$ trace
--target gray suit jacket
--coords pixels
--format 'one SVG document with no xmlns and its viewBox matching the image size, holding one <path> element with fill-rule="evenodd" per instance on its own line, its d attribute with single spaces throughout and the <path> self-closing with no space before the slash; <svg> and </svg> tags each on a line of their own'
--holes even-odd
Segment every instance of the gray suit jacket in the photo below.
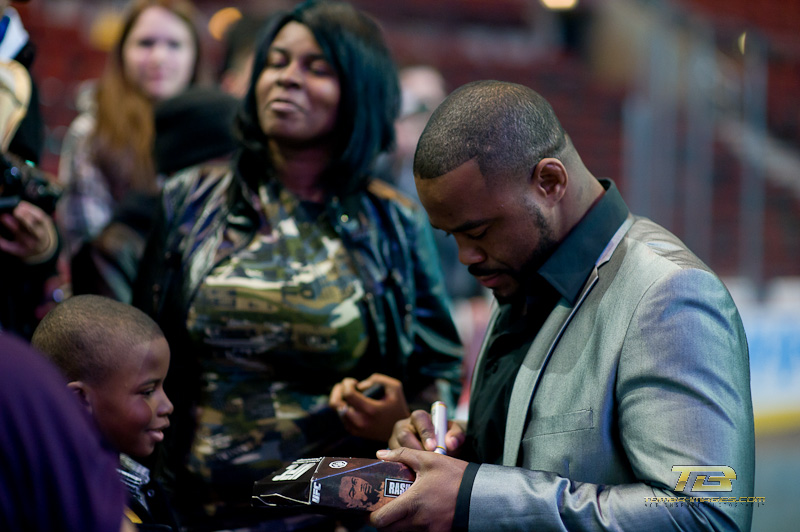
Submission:
<svg viewBox="0 0 800 532">
<path fill-rule="evenodd" d="M 515 380 L 507 419 L 503 465 L 481 465 L 475 477 L 470 499 L 469 530 L 749 530 L 753 508 L 738 497 L 753 497 L 754 439 L 747 342 L 738 312 L 724 284 L 672 234 L 647 219 L 629 216 L 605 249 L 574 307 L 561 300 L 535 338 Z M 676 489 L 679 474 L 672 466 L 707 466 L 708 484 L 715 485 L 711 476 L 722 476 L 719 466 L 729 466 L 737 475 L 726 492 L 724 480 L 719 491 L 693 491 L 695 474 L 682 492 Z M 726 498 L 722 501 L 690 502 L 689 497 Z M 684 497 L 684 501 L 657 500 Z"/>
</svg>

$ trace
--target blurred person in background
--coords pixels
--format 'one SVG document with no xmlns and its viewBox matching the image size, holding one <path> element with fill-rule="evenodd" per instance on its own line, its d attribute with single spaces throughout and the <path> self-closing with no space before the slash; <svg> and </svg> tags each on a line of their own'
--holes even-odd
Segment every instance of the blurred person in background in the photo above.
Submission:
<svg viewBox="0 0 800 532">
<path fill-rule="evenodd" d="M 24 4 L 29 0 L 20 0 L 12 2 L 5 0 L 0 0 L 0 12 L 2 16 L 0 20 L 0 61 L 6 61 L 13 60 L 20 63 L 29 73 L 35 57 L 35 46 L 31 41 L 18 12 L 11 5 L 17 3 Z M 37 85 L 32 79 L 30 89 L 30 95 L 27 110 L 8 147 L 8 151 L 25 160 L 35 164 L 39 164 L 44 142 L 44 125 L 41 113 Z"/>
<path fill-rule="evenodd" d="M 440 71 L 431 65 L 413 65 L 402 68 L 399 73 L 402 101 L 401 112 L 396 124 L 397 147 L 393 154 L 393 172 L 399 189 L 419 201 L 413 174 L 413 159 L 418 140 L 430 116 L 447 95 L 446 82 Z M 443 268 L 446 274 L 445 278 L 448 292 L 453 299 L 461 301 L 486 294 L 479 283 L 463 268 L 458 259 L 458 250 L 454 241 L 440 232 L 434 232 Z"/>
<path fill-rule="evenodd" d="M 218 76 L 218 84 L 223 91 L 239 98 L 243 98 L 246 94 L 252 74 L 252 69 L 256 43 L 259 31 L 264 25 L 265 17 L 245 15 L 230 25 L 224 35 L 224 51 L 222 64 Z"/>
<path fill-rule="evenodd" d="M 396 148 L 379 159 L 380 171 L 401 191 L 418 202 L 419 200 L 413 176 L 413 160 L 418 140 L 430 116 L 447 95 L 446 82 L 441 72 L 434 66 L 423 64 L 405 66 L 399 72 L 401 95 L 401 112 L 395 124 L 396 138 Z M 445 285 L 453 303 L 453 313 L 459 333 L 465 349 L 463 360 L 463 386 L 456 417 L 462 417 L 466 414 L 472 369 L 488 322 L 490 302 L 489 294 L 462 265 L 459 260 L 457 243 L 443 232 L 435 231 L 433 236 L 445 276 Z"/>
<path fill-rule="evenodd" d="M 233 120 L 239 105 L 238 99 L 216 87 L 196 85 L 157 103 L 154 110 L 155 125 L 154 164 L 160 180 L 164 182 L 180 170 L 207 161 L 230 158 L 236 148 L 233 132 Z M 72 259 L 72 293 L 77 294 L 98 294 L 129 303 L 132 299 L 132 291 L 145 245 L 159 209 L 159 196 L 154 194 L 138 194 L 131 200 L 124 199 L 117 207 L 110 222 L 101 230 L 100 234 L 82 246 Z"/>
<path fill-rule="evenodd" d="M 200 57 L 200 37 L 195 23 L 196 11 L 194 5 L 186 0 L 135 0 L 128 5 L 118 42 L 108 57 L 105 71 L 97 83 L 95 96 L 91 101 L 91 108 L 84 110 L 72 123 L 64 139 L 59 166 L 59 180 L 66 191 L 58 206 L 57 221 L 65 239 L 66 256 L 70 260 L 84 243 L 97 236 L 108 223 L 122 202 L 134 202 L 158 194 L 160 186 L 152 155 L 155 132 L 154 128 L 153 107 L 158 102 L 180 93 L 197 80 Z"/>
<path fill-rule="evenodd" d="M 39 319 L 48 307 L 47 281 L 56 276 L 59 240 L 52 215 L 60 191 L 46 175 L 22 157 L 11 151 L 11 146 L 26 146 L 26 142 L 14 142 L 20 139 L 20 129 L 31 111 L 32 98 L 34 87 L 28 72 L 23 65 L 13 60 L 0 60 L 0 261 L 4 275 L 0 287 L 0 329 L 12 331 L 29 340 Z M 11 17 L 12 22 L 5 18 L 0 25 L 6 25 L 6 39 L 22 30 L 15 29 L 18 18 Z"/>
<path fill-rule="evenodd" d="M 390 186 L 371 178 L 376 156 L 391 148 L 400 98 L 395 67 L 377 23 L 345 2 L 308 2 L 271 17 L 256 48 L 253 72 L 237 123 L 242 149 L 231 165 L 200 166 L 177 174 L 165 185 L 162 212 L 147 247 L 134 292 L 134 303 L 153 315 L 166 334 L 174 354 L 167 385 L 174 405 L 171 463 L 178 478 L 176 494 L 197 508 L 184 507 L 184 522 L 201 529 L 332 529 L 333 521 L 316 515 L 273 523 L 269 514 L 249 506 L 254 482 L 300 456 L 364 456 L 387 441 L 395 421 L 408 415 L 409 404 L 429 407 L 435 398 L 453 402 L 459 381 L 461 347 L 451 316 L 430 227 L 421 209 Z M 371 399 L 360 392 L 378 382 L 386 389 L 383 398 Z"/>
<path fill-rule="evenodd" d="M 398 188 L 409 196 L 418 199 L 413 173 L 413 158 L 418 140 L 431 114 L 447 95 L 446 82 L 440 71 L 431 65 L 412 65 L 401 68 L 398 74 L 401 92 L 401 109 L 395 125 L 396 135 L 396 147 L 391 153 L 389 161 L 391 172 Z"/>
</svg>

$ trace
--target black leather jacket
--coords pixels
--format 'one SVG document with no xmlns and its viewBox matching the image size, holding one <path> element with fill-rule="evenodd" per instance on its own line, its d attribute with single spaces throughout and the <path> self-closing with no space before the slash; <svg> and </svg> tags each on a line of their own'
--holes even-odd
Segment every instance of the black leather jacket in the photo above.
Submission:
<svg viewBox="0 0 800 532">
<path fill-rule="evenodd" d="M 462 348 L 451 316 L 431 227 L 423 210 L 385 183 L 373 181 L 366 190 L 329 201 L 326 213 L 350 254 L 367 292 L 364 301 L 370 337 L 368 350 L 352 377 L 364 378 L 376 370 L 404 381 L 404 392 L 412 405 L 417 394 L 436 380 L 450 382 L 454 399 L 460 388 L 460 360 Z M 151 315 L 161 326 L 171 346 L 172 358 L 170 372 L 173 388 L 176 378 L 186 384 L 199 381 L 196 348 L 189 341 L 185 326 L 189 305 L 203 279 L 217 264 L 252 241 L 259 223 L 252 190 L 241 176 L 227 165 L 193 168 L 173 176 L 164 188 L 163 206 L 141 262 L 133 303 Z M 183 400 L 193 396 L 171 394 L 175 409 L 172 425 L 181 424 L 177 417 Z"/>
</svg>

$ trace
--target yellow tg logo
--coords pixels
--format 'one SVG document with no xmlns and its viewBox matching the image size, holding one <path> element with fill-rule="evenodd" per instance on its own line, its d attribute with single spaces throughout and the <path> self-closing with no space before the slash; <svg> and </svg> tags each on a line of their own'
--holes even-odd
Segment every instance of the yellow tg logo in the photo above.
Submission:
<svg viewBox="0 0 800 532">
<path fill-rule="evenodd" d="M 693 472 L 701 473 L 721 472 L 723 476 L 715 475 L 702 475 L 698 474 L 694 483 L 690 491 L 713 491 L 717 492 L 726 491 L 732 491 L 732 485 L 731 481 L 737 478 L 734 469 L 728 466 L 675 465 L 674 465 L 671 470 L 681 472 L 675 487 L 675 492 L 684 492 L 690 476 Z M 715 484 L 709 484 L 710 481 Z"/>
</svg>

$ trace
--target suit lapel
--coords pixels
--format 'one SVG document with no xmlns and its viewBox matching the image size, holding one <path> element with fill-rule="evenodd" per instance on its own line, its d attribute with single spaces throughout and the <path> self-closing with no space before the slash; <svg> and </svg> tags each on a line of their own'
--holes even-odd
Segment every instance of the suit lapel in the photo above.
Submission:
<svg viewBox="0 0 800 532">
<path fill-rule="evenodd" d="M 570 307 L 568 302 L 562 298 L 551 313 L 536 336 L 516 376 L 509 403 L 504 444 L 503 465 L 516 466 L 520 445 L 532 399 L 541 376 L 547 362 L 557 346 L 567 327 L 598 280 L 600 267 L 607 262 L 633 223 L 635 218 L 630 214 L 619 228 L 597 260 L 593 269 L 582 289 L 574 306 Z"/>
<path fill-rule="evenodd" d="M 536 336 L 516 376 L 509 403 L 504 444 L 503 465 L 516 466 L 519 448 L 530 404 L 542 371 L 572 318 L 590 290 L 597 280 L 597 268 L 594 268 L 575 305 L 570 307 L 567 301 L 562 298 L 551 313 Z"/>
</svg>

